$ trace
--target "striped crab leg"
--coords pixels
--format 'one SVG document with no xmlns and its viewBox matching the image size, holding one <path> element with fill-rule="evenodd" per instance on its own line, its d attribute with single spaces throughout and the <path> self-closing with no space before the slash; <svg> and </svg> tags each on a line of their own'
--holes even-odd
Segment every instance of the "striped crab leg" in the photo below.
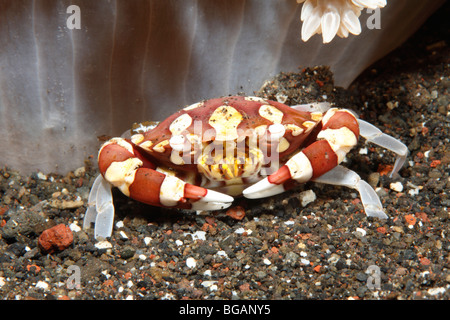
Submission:
<svg viewBox="0 0 450 320">
<path fill-rule="evenodd" d="M 347 153 L 356 145 L 359 135 L 359 128 L 357 120 L 353 114 L 348 111 L 332 108 L 326 112 L 322 120 L 322 128 L 317 137 L 318 140 L 312 143 L 287 161 L 279 170 L 257 183 L 244 190 L 243 195 L 248 198 L 259 198 L 271 196 L 285 191 L 285 184 L 290 185 L 292 181 L 303 183 L 316 178 L 329 171 L 341 163 Z"/>
<path fill-rule="evenodd" d="M 117 187 L 126 195 L 134 199 L 151 205 L 167 207 L 182 208 L 197 210 L 219 210 L 229 207 L 233 201 L 232 197 L 215 191 L 189 184 L 174 176 L 168 175 L 155 170 L 155 166 L 140 155 L 139 151 L 133 144 L 122 138 L 113 138 L 102 146 L 99 152 L 99 166 L 101 173 L 95 180 L 90 192 L 88 208 L 85 214 L 83 228 L 87 229 L 94 223 L 94 235 L 97 240 L 101 240 L 111 236 L 113 227 L 114 215 L 114 208 L 111 190 L 112 185 Z"/>
<path fill-rule="evenodd" d="M 391 151 L 397 154 L 397 158 L 390 176 L 391 177 L 395 176 L 402 167 L 404 163 L 409 152 L 407 148 L 403 143 L 392 137 L 384 133 L 379 129 L 373 125 L 361 119 L 357 119 L 359 127 L 360 135 L 368 141 L 374 143 Z M 301 111 L 315 112 L 319 112 L 324 113 L 331 108 L 330 104 L 326 102 L 321 102 L 319 103 L 304 104 L 291 106 L 291 108 Z"/>
<path fill-rule="evenodd" d="M 387 216 L 384 211 L 379 197 L 370 185 L 359 177 L 356 173 L 339 165 L 345 155 L 356 143 L 358 136 L 357 132 L 367 140 L 396 153 L 397 157 L 391 177 L 398 173 L 405 161 L 408 154 L 408 149 L 403 143 L 390 136 L 383 133 L 376 127 L 360 119 L 355 119 L 359 128 L 355 127 L 354 121 L 350 121 L 350 115 L 354 117 L 349 111 L 347 115 L 340 114 L 343 110 L 336 111 L 331 109 L 331 114 L 324 117 L 322 130 L 316 137 L 321 140 L 315 142 L 293 157 L 282 167 L 272 175 L 243 191 L 244 196 L 248 198 L 259 198 L 281 193 L 290 186 L 289 181 L 295 181 L 300 183 L 312 180 L 316 182 L 351 187 L 360 193 L 361 200 L 367 215 L 385 219 Z M 350 138 L 350 134 L 343 134 L 347 130 L 325 133 L 324 130 L 340 130 L 345 127 L 355 134 L 356 141 Z M 306 104 L 301 108 L 309 108 Z M 338 137 L 343 140 L 334 139 Z"/>
<path fill-rule="evenodd" d="M 231 205 L 233 198 L 227 195 L 200 187 L 187 183 L 173 175 L 166 174 L 157 170 L 154 164 L 147 160 L 133 144 L 122 138 L 113 138 L 102 146 L 99 152 L 99 167 L 100 171 L 106 180 L 114 186 L 118 187 L 124 194 L 138 201 L 157 206 L 189 209 L 198 210 L 217 210 L 226 208 Z"/>
</svg>

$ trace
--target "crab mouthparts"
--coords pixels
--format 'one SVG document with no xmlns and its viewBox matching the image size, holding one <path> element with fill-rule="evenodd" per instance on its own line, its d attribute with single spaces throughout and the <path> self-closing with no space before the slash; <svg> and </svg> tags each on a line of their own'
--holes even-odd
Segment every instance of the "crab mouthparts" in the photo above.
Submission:
<svg viewBox="0 0 450 320">
<path fill-rule="evenodd" d="M 209 179 L 215 181 L 226 181 L 232 185 L 234 179 L 239 184 L 240 179 L 258 174 L 264 162 L 264 156 L 262 151 L 256 146 L 250 147 L 246 144 L 239 146 L 236 140 L 228 141 L 218 141 L 216 140 L 206 145 L 198 159 L 197 166 L 200 172 L 204 174 Z"/>
</svg>

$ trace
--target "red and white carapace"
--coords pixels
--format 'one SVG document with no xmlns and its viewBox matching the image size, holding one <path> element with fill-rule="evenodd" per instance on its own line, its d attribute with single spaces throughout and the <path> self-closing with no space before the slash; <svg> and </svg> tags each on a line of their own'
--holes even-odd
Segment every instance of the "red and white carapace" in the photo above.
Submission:
<svg viewBox="0 0 450 320">
<path fill-rule="evenodd" d="M 398 154 L 392 174 L 397 173 L 405 161 L 408 151 L 403 143 L 383 133 L 372 125 L 359 119 L 350 111 L 331 107 L 329 103 L 320 103 L 291 106 L 257 97 L 232 96 L 203 101 L 184 108 L 153 127 L 143 127 L 129 138 L 113 138 L 101 146 L 98 157 L 100 173 L 92 188 L 84 223 L 85 228 L 95 222 L 95 236 L 104 238 L 111 235 L 114 215 L 111 192 L 111 186 L 117 187 L 127 196 L 150 205 L 197 210 L 219 210 L 229 207 L 233 201 L 233 197 L 242 195 L 247 198 L 261 198 L 271 196 L 292 188 L 300 183 L 311 181 L 346 186 L 358 190 L 367 216 L 386 217 L 380 201 L 374 190 L 354 172 L 339 165 L 346 155 L 357 143 L 359 135 Z"/>
</svg>

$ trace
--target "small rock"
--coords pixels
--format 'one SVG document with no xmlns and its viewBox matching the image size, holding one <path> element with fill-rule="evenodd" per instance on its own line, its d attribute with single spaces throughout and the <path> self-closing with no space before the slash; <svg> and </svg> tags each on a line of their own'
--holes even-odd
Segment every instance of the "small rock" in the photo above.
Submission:
<svg viewBox="0 0 450 320">
<path fill-rule="evenodd" d="M 361 282 L 366 282 L 368 278 L 368 275 L 364 272 L 360 272 L 356 274 L 356 279 Z"/>
<path fill-rule="evenodd" d="M 378 185 L 380 177 L 380 173 L 376 172 L 372 172 L 368 177 L 368 183 L 374 188 Z"/>
<path fill-rule="evenodd" d="M 133 247 L 129 246 L 125 246 L 121 249 L 120 253 L 120 257 L 125 260 L 129 259 L 133 257 L 136 251 Z"/>
<path fill-rule="evenodd" d="M 44 231 L 40 236 L 38 240 L 38 244 L 40 248 L 44 251 L 48 253 L 52 253 L 56 251 L 61 251 L 65 249 L 70 246 L 73 242 L 73 236 L 72 232 L 69 227 L 62 224 L 58 225 Z"/>
<path fill-rule="evenodd" d="M 310 260 L 302 258 L 301 257 L 300 262 L 302 265 L 310 265 Z"/>
<path fill-rule="evenodd" d="M 290 251 L 286 253 L 285 260 L 287 262 L 296 262 L 298 260 L 299 256 L 299 255 L 294 252 Z"/>
<path fill-rule="evenodd" d="M 302 206 L 304 207 L 308 204 L 316 200 L 316 196 L 313 190 L 306 190 L 308 191 L 301 192 L 299 196 L 299 197 L 301 201 Z"/>
<path fill-rule="evenodd" d="M 186 265 L 188 268 L 192 268 L 191 269 L 196 267 L 197 263 L 197 262 L 194 258 L 190 257 L 186 259 Z"/>
<path fill-rule="evenodd" d="M 403 186 L 401 182 L 394 182 L 396 183 L 391 183 L 390 185 L 390 189 L 391 189 L 398 192 L 402 192 L 403 190 Z"/>
<path fill-rule="evenodd" d="M 82 230 L 78 231 L 80 232 L 76 232 L 77 239 L 77 243 L 82 244 L 87 243 L 89 241 L 89 237 L 86 232 L 85 232 Z"/>
<path fill-rule="evenodd" d="M 403 276 L 407 274 L 407 269 L 403 267 L 399 267 L 396 271 L 395 274 L 399 276 Z"/>
<path fill-rule="evenodd" d="M 390 110 L 394 110 L 393 109 L 398 107 L 399 103 L 398 101 L 390 101 L 386 103 L 386 105 Z"/>
<path fill-rule="evenodd" d="M 49 205 L 54 208 L 65 210 L 63 209 L 74 209 L 83 206 L 84 202 L 81 200 L 65 200 L 53 199 L 49 201 Z"/>
<path fill-rule="evenodd" d="M 434 90 L 431 92 L 431 98 L 434 99 L 438 98 L 438 91 Z"/>
<path fill-rule="evenodd" d="M 243 207 L 239 206 L 235 206 L 227 210 L 226 215 L 236 220 L 242 220 L 245 216 L 245 210 Z"/>
<path fill-rule="evenodd" d="M 0 230 L 3 238 L 5 239 L 17 241 L 22 241 L 23 236 L 29 237 L 42 232 L 45 228 L 45 219 L 38 213 L 33 210 L 26 211 L 24 210 L 18 210 L 10 214 L 10 219 L 6 223 Z"/>
<path fill-rule="evenodd" d="M 147 246 L 151 243 L 152 239 L 152 238 L 147 236 L 147 237 L 144 238 L 144 242 L 146 246 L 147 244 Z"/>
<path fill-rule="evenodd" d="M 77 222 L 74 222 L 70 224 L 69 227 L 73 232 L 77 232 L 81 231 L 81 227 L 79 226 L 78 226 Z"/>
<path fill-rule="evenodd" d="M 417 221 L 417 220 L 414 216 L 414 215 L 409 214 L 404 216 L 405 220 L 408 225 L 409 226 L 411 227 L 415 225 Z"/>
<path fill-rule="evenodd" d="M 95 244 L 95 247 L 100 250 L 104 249 L 108 249 L 112 248 L 112 244 L 109 242 L 105 240 L 101 241 L 100 241 Z"/>
<path fill-rule="evenodd" d="M 45 291 L 47 291 L 49 288 L 49 284 L 47 282 L 43 281 L 38 281 L 36 284 L 36 288 L 43 289 Z"/>
<path fill-rule="evenodd" d="M 328 263 L 332 264 L 333 265 L 334 265 L 339 261 L 341 257 L 337 254 L 333 253 L 328 259 Z"/>
<path fill-rule="evenodd" d="M 38 178 L 42 180 L 47 180 L 47 175 L 43 174 L 45 173 L 39 172 L 38 171 L 37 176 Z"/>
<path fill-rule="evenodd" d="M 368 289 L 367 286 L 360 286 L 356 291 L 357 294 L 359 298 L 363 298 Z"/>
<path fill-rule="evenodd" d="M 446 282 L 450 283 L 450 275 L 447 275 L 445 279 Z"/>
<path fill-rule="evenodd" d="M 447 109 L 445 105 L 439 105 L 438 108 L 438 112 L 443 115 L 447 115 Z"/>
<path fill-rule="evenodd" d="M 84 166 L 79 168 L 78 168 L 74 171 L 74 175 L 77 177 L 83 177 L 85 174 L 86 170 Z"/>
<path fill-rule="evenodd" d="M 34 248 L 28 251 L 24 254 L 24 258 L 29 259 L 33 259 L 39 256 L 40 253 L 38 248 L 36 247 L 34 247 Z"/>
<path fill-rule="evenodd" d="M 359 235 L 363 237 L 367 234 L 366 230 L 361 228 L 356 228 L 356 231 L 355 232 Z"/>
<path fill-rule="evenodd" d="M 428 290 L 428 294 L 435 296 L 434 295 L 444 294 L 446 291 L 446 289 L 442 287 L 437 287 L 439 288 L 432 288 Z"/>
</svg>

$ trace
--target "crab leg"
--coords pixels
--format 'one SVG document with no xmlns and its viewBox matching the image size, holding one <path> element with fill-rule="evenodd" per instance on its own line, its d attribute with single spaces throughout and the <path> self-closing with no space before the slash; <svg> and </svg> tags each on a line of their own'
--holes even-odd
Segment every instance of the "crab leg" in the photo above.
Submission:
<svg viewBox="0 0 450 320">
<path fill-rule="evenodd" d="M 372 187 L 368 183 L 361 179 L 359 175 L 353 171 L 349 169 L 339 165 L 321 176 L 313 180 L 316 182 L 335 185 L 344 186 L 355 189 L 360 193 L 361 200 L 367 216 L 369 216 L 387 219 L 388 217 L 383 210 L 381 202 L 378 196 Z"/>
<path fill-rule="evenodd" d="M 95 223 L 94 232 L 94 236 L 97 240 L 101 238 L 105 239 L 111 235 L 113 227 L 114 215 L 114 207 L 112 203 L 111 185 L 106 181 L 104 180 L 103 176 L 99 174 L 96 178 L 90 192 L 88 202 L 88 208 L 85 214 L 83 225 L 83 229 L 89 229 L 92 223 Z"/>
<path fill-rule="evenodd" d="M 377 128 L 371 124 L 363 120 L 359 119 L 358 120 L 360 131 L 360 135 L 366 139 L 367 141 L 372 142 L 393 152 L 397 154 L 397 158 L 395 162 L 394 167 L 390 175 L 390 177 L 398 173 L 404 163 L 409 152 L 407 148 L 403 143 L 392 137 L 388 135 L 383 133 Z"/>
<path fill-rule="evenodd" d="M 113 138 L 102 146 L 99 153 L 99 168 L 106 181 L 117 187 L 126 195 L 138 201 L 157 206 L 189 209 L 198 210 L 216 210 L 226 208 L 231 205 L 233 198 L 227 195 L 190 184 L 172 175 L 157 171 L 154 165 L 143 156 L 133 143 L 121 138 Z"/>
<path fill-rule="evenodd" d="M 339 110 L 334 108 L 327 111 L 322 120 L 322 129 L 317 136 L 318 140 L 308 146 L 288 160 L 278 171 L 243 191 L 243 195 L 248 198 L 259 198 L 271 196 L 282 192 L 286 190 L 293 180 L 299 183 L 303 183 L 318 177 L 337 166 L 342 161 L 349 150 L 356 145 L 359 133 L 357 120 L 353 114 L 345 110 Z"/>
<path fill-rule="evenodd" d="M 303 104 L 295 105 L 291 106 L 291 108 L 299 111 L 314 112 L 319 112 L 324 113 L 330 109 L 331 107 L 330 103 L 326 102 L 320 102 L 318 103 Z"/>
</svg>

